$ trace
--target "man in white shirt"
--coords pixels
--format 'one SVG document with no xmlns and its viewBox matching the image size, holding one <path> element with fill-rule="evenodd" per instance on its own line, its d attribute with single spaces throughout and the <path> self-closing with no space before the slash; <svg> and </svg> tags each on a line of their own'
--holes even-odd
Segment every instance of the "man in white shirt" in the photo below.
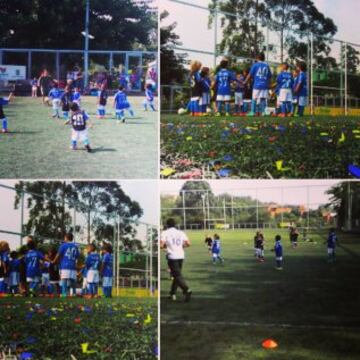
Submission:
<svg viewBox="0 0 360 360">
<path fill-rule="evenodd" d="M 185 302 L 189 302 L 191 297 L 192 292 L 187 285 L 182 275 L 182 267 L 185 255 L 184 248 L 188 247 L 190 246 L 190 242 L 186 235 L 183 231 L 176 229 L 176 224 L 174 219 L 171 218 L 167 220 L 166 225 L 167 229 L 161 233 L 161 238 L 160 245 L 162 249 L 166 249 L 168 262 L 168 265 L 170 269 L 173 280 L 170 292 L 170 296 L 173 301 L 177 300 L 176 299 L 176 292 L 178 287 L 181 288 L 185 297 Z"/>
</svg>

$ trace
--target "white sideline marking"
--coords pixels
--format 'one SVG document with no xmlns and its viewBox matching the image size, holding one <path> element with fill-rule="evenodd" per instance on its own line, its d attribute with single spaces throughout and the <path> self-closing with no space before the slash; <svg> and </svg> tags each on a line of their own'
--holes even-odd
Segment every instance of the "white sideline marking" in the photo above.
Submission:
<svg viewBox="0 0 360 360">
<path fill-rule="evenodd" d="M 307 329 L 330 330 L 360 330 L 360 327 L 356 326 L 347 326 L 339 325 L 341 326 L 333 325 L 312 325 L 290 324 L 264 323 L 242 322 L 238 322 L 228 321 L 230 322 L 222 321 L 193 321 L 173 320 L 168 321 L 161 321 L 161 324 L 166 325 L 184 325 L 188 326 L 197 325 L 228 326 L 251 327 L 266 327 L 271 328 L 276 327 L 280 328 L 301 329 Z"/>
</svg>

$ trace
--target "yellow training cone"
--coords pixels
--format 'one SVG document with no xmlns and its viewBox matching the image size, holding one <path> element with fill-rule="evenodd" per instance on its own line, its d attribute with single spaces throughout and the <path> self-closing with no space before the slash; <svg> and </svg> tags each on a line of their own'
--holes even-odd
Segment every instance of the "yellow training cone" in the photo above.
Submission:
<svg viewBox="0 0 360 360">
<path fill-rule="evenodd" d="M 152 320 L 151 316 L 149 315 L 151 314 L 148 314 L 146 319 L 144 321 L 145 326 L 146 325 L 150 323 Z"/>
<path fill-rule="evenodd" d="M 96 350 L 88 350 L 89 344 L 90 343 L 82 343 L 81 346 L 83 355 L 84 354 L 92 354 L 96 352 Z"/>
<path fill-rule="evenodd" d="M 289 168 L 284 168 L 283 165 L 283 160 L 280 160 L 276 161 L 276 167 L 278 171 L 282 171 L 283 172 L 288 171 L 291 169 Z"/>
<path fill-rule="evenodd" d="M 177 171 L 171 168 L 166 168 L 164 169 L 159 173 L 163 176 L 167 177 L 175 173 Z"/>
<path fill-rule="evenodd" d="M 344 133 L 342 133 L 340 140 L 339 138 L 339 143 L 343 143 L 344 142 L 346 138 Z"/>
<path fill-rule="evenodd" d="M 274 349 L 278 347 L 278 345 L 274 340 L 270 339 L 267 339 L 263 341 L 262 346 L 266 349 Z"/>
</svg>

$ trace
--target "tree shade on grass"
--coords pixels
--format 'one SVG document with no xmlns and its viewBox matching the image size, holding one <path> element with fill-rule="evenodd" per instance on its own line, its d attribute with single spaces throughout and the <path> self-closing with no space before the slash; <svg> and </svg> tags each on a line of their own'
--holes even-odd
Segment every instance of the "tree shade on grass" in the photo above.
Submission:
<svg viewBox="0 0 360 360">
<path fill-rule="evenodd" d="M 308 235 L 310 241 L 303 241 L 300 237 L 297 249 L 291 249 L 288 232 L 283 230 L 264 230 L 265 240 L 265 263 L 257 263 L 254 256 L 253 245 L 254 231 L 234 231 L 220 232 L 222 243 L 222 255 L 225 260 L 223 265 L 214 266 L 204 242 L 205 232 L 187 232 L 193 246 L 188 249 L 184 267 L 184 275 L 193 291 L 193 297 L 190 303 L 182 303 L 180 293 L 178 302 L 172 302 L 166 298 L 170 285 L 169 275 L 166 269 L 166 259 L 162 257 L 161 340 L 162 359 L 201 359 L 206 358 L 211 360 L 260 359 L 330 360 L 345 359 L 357 360 L 360 348 L 358 299 L 360 295 L 360 287 L 357 278 L 360 268 L 360 243 L 357 236 L 339 233 L 340 245 L 337 249 L 337 262 L 333 264 L 327 263 L 326 238 L 327 231 L 310 231 Z M 274 253 L 270 251 L 274 244 L 274 238 L 277 233 L 282 234 L 284 251 L 284 271 L 276 271 Z M 278 343 L 277 349 L 267 350 L 262 348 L 262 342 L 270 337 Z"/>
</svg>

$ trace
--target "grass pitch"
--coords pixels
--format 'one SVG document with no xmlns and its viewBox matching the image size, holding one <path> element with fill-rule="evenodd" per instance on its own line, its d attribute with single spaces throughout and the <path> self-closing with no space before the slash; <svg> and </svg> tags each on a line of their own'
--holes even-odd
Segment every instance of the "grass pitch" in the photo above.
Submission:
<svg viewBox="0 0 360 360">
<path fill-rule="evenodd" d="M 126 360 L 149 359 L 156 359 L 157 335 L 157 301 L 153 299 L 118 298 L 112 299 L 79 299 L 37 298 L 33 299 L 25 298 L 9 298 L 0 298 L 0 351 L 10 352 L 19 355 L 24 352 L 33 353 L 33 359 L 78 359 L 122 359 Z M 88 344 L 85 352 L 82 348 L 82 344 Z"/>
<path fill-rule="evenodd" d="M 64 126 L 64 119 L 51 119 L 52 108 L 42 104 L 41 98 L 17 97 L 3 109 L 9 121 L 9 134 L 0 134 L 0 151 L 1 157 L 0 178 L 27 178 L 56 179 L 73 178 L 82 179 L 145 178 L 156 178 L 158 165 L 158 134 L 157 112 L 143 111 L 142 102 L 144 97 L 130 97 L 129 100 L 135 112 L 135 119 L 128 118 L 125 124 L 119 123 L 114 117 L 114 109 L 112 109 L 112 98 L 109 99 L 106 119 L 96 119 L 96 97 L 82 97 L 82 106 L 89 114 L 94 128 L 89 130 L 89 137 L 93 152 L 89 154 L 84 150 L 72 151 L 70 147 L 71 143 L 71 126 Z M 79 148 L 83 149 L 83 144 L 79 144 Z"/>
<path fill-rule="evenodd" d="M 169 275 L 166 269 L 166 259 L 162 257 L 161 340 L 162 360 L 203 359 L 218 360 L 253 359 L 296 360 L 359 360 L 360 348 L 360 313 L 359 309 L 360 287 L 358 276 L 360 269 L 360 243 L 358 237 L 339 233 L 340 245 L 337 249 L 337 262 L 333 264 L 327 263 L 326 232 L 309 233 L 311 242 L 305 242 L 300 239 L 298 248 L 291 249 L 287 231 L 275 230 L 265 230 L 265 263 L 257 263 L 254 258 L 253 243 L 254 231 L 221 232 L 222 244 L 222 254 L 225 259 L 224 265 L 213 265 L 209 254 L 204 244 L 205 232 L 187 232 L 193 244 L 187 251 L 184 267 L 184 275 L 193 291 L 193 297 L 190 303 L 183 303 L 180 293 L 178 301 L 174 303 L 167 299 L 170 283 Z M 274 243 L 274 238 L 277 233 L 282 234 L 284 251 L 284 271 L 278 271 L 274 269 L 275 262 L 274 253 L 270 251 Z M 269 337 L 278 342 L 278 348 L 271 350 L 262 349 L 262 342 Z"/>
<path fill-rule="evenodd" d="M 239 117 L 196 117 L 162 114 L 161 125 L 161 161 L 163 169 L 172 169 L 164 177 L 175 178 L 221 178 L 225 177 L 236 178 L 349 178 L 348 165 L 360 166 L 360 120 L 355 117 L 335 117 L 325 116 L 283 119 L 268 117 L 255 118 Z"/>
</svg>

